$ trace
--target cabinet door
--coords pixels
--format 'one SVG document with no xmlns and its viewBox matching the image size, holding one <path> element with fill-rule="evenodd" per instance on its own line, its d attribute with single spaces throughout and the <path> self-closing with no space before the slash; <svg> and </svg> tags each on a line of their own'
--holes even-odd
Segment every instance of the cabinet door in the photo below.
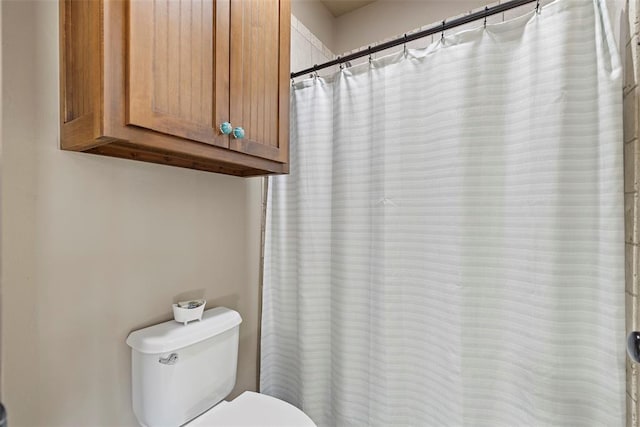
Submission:
<svg viewBox="0 0 640 427">
<path fill-rule="evenodd" d="M 230 104 L 231 122 L 234 127 L 242 127 L 245 131 L 245 137 L 241 139 L 230 138 L 230 148 L 247 154 L 281 162 L 288 162 L 289 104 L 290 70 L 289 62 L 290 50 L 290 0 L 231 0 L 231 42 Z"/>
<path fill-rule="evenodd" d="M 229 121 L 229 0 L 134 0 L 129 2 L 128 79 L 128 124 L 187 139 L 228 148 L 228 137 L 219 132 L 220 123 Z"/>
</svg>

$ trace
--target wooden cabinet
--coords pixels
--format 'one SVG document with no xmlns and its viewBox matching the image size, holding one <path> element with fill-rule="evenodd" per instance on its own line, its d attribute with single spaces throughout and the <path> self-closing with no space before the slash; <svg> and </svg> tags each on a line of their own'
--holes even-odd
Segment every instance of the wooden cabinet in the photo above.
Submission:
<svg viewBox="0 0 640 427">
<path fill-rule="evenodd" d="M 285 0 L 60 0 L 61 78 L 61 148 L 235 175 L 248 176 L 288 172 L 290 3 Z M 220 125 L 225 122 L 244 129 L 244 139 L 221 133 Z"/>
</svg>

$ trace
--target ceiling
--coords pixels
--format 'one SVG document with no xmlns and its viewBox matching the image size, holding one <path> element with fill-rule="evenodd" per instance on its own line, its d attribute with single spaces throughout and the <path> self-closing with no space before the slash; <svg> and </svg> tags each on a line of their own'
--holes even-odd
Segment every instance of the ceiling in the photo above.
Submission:
<svg viewBox="0 0 640 427">
<path fill-rule="evenodd" d="M 376 0 L 320 0 L 327 8 L 333 15 L 334 17 L 338 17 L 359 8 L 374 2 Z"/>
</svg>

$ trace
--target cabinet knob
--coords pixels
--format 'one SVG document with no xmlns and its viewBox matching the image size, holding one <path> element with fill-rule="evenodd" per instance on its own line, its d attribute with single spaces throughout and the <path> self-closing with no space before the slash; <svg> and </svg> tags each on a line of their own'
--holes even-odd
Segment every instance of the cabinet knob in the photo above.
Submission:
<svg viewBox="0 0 640 427">
<path fill-rule="evenodd" d="M 232 125 L 228 122 L 223 122 L 219 127 L 220 130 L 222 134 L 227 135 L 231 134 L 233 129 Z"/>
<path fill-rule="evenodd" d="M 233 129 L 233 135 L 235 139 L 241 139 L 245 137 L 245 132 L 243 128 L 241 127 L 237 127 Z"/>
</svg>

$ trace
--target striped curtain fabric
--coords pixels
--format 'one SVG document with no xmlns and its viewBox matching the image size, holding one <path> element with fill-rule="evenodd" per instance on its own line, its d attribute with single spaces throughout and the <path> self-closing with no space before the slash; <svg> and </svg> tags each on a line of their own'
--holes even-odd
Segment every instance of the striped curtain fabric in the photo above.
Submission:
<svg viewBox="0 0 640 427">
<path fill-rule="evenodd" d="M 540 10 L 507 22 L 450 35 L 423 50 L 411 50 L 342 71 L 329 79 L 315 78 L 295 84 L 292 96 L 291 175 L 271 178 L 268 202 L 261 363 L 261 391 L 298 405 L 320 426 L 623 426 L 625 418 L 623 192 L 621 114 L 621 69 L 603 1 L 559 0 Z"/>
</svg>

